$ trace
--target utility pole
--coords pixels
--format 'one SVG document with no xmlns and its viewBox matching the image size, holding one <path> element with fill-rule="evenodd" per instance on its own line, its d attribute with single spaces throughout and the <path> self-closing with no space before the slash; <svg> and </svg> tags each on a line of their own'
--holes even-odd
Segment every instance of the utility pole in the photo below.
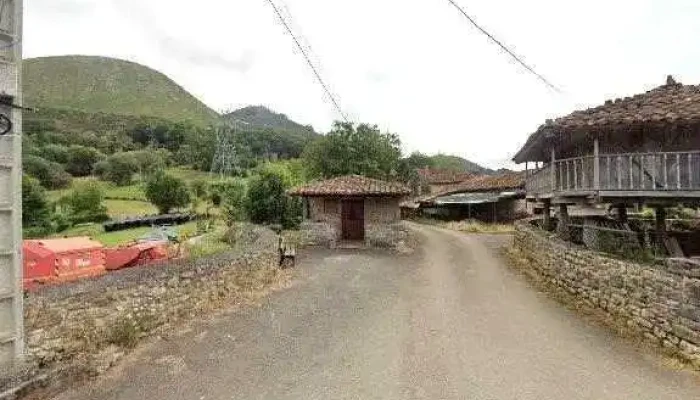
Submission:
<svg viewBox="0 0 700 400">
<path fill-rule="evenodd" d="M 22 168 L 21 164 L 22 122 L 21 64 L 22 60 L 22 0 L 0 0 L 0 117 L 5 123 L 0 132 L 6 131 L 0 138 L 0 365 L 11 363 L 22 358 L 24 349 L 22 276 Z"/>
</svg>

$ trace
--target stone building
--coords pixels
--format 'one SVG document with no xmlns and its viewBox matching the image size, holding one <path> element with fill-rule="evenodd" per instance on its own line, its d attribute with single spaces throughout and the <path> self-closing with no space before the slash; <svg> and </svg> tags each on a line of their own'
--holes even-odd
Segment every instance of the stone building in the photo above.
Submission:
<svg viewBox="0 0 700 400">
<path fill-rule="evenodd" d="M 473 177 L 474 175 L 470 173 L 438 168 L 425 167 L 417 170 L 419 181 L 419 188 L 418 195 L 422 195 L 441 192 L 449 188 L 462 183 Z"/>
<path fill-rule="evenodd" d="M 314 182 L 310 184 L 292 189 L 288 195 L 302 197 L 304 201 L 304 218 L 306 222 L 303 228 L 312 236 L 316 236 L 316 242 L 323 241 L 332 246 L 339 241 L 363 241 L 369 245 L 393 245 L 399 232 L 400 213 L 399 204 L 402 198 L 410 194 L 409 188 L 402 184 L 378 180 L 355 175 L 350 175 Z"/>
<path fill-rule="evenodd" d="M 402 211 L 407 214 L 406 208 L 416 207 L 418 215 L 448 220 L 476 219 L 485 222 L 509 222 L 527 215 L 525 196 L 525 174 L 511 172 L 492 176 L 486 175 L 473 177 L 459 184 L 449 186 L 441 191 L 430 195 L 417 198 L 410 202 L 402 202 Z"/>
</svg>

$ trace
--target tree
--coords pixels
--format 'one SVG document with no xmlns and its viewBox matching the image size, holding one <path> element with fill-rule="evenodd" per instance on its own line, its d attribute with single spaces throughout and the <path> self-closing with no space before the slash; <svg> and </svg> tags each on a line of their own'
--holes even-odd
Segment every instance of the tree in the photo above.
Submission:
<svg viewBox="0 0 700 400">
<path fill-rule="evenodd" d="M 223 213 L 226 219 L 227 223 L 231 224 L 244 219 L 246 214 L 246 185 L 240 179 L 236 179 L 225 182 L 227 184 L 218 186 L 221 199 L 221 204 Z"/>
<path fill-rule="evenodd" d="M 351 174 L 357 174 L 377 178 L 387 178 L 396 175 L 401 154 L 400 141 L 397 135 L 389 133 L 381 133 L 376 126 L 361 124 L 356 127 L 353 123 L 335 122 L 331 132 L 311 143 L 304 152 L 304 159 L 307 167 L 312 176 L 329 177 Z"/>
<path fill-rule="evenodd" d="M 101 185 L 96 181 L 92 180 L 88 180 L 78 183 L 71 193 L 60 200 L 59 204 L 67 209 L 66 212 L 72 224 L 78 224 L 92 222 L 103 222 L 109 219 L 106 206 L 104 204 L 104 191 Z"/>
<path fill-rule="evenodd" d="M 168 214 L 172 209 L 177 208 L 186 207 L 190 202 L 190 193 L 184 182 L 180 179 L 170 175 L 161 170 L 154 173 L 147 179 L 145 190 L 146 198 L 159 209 L 160 214 Z"/>
<path fill-rule="evenodd" d="M 110 156 L 106 159 L 95 164 L 94 173 L 104 180 L 110 181 L 119 186 L 126 186 L 132 184 L 133 175 L 139 171 L 139 164 L 135 157 L 129 153 L 117 153 Z"/>
<path fill-rule="evenodd" d="M 414 152 L 409 156 L 401 159 L 399 164 L 398 173 L 399 178 L 405 183 L 411 187 L 414 193 L 419 193 L 421 190 L 420 186 L 421 182 L 417 170 L 420 169 L 434 166 L 433 158 L 419 152 Z"/>
<path fill-rule="evenodd" d="M 78 145 L 68 147 L 68 161 L 66 165 L 66 169 L 72 176 L 87 176 L 91 174 L 96 163 L 100 161 L 104 158 L 104 155 L 95 148 Z"/>
<path fill-rule="evenodd" d="M 296 227 L 301 222 L 301 207 L 298 203 L 298 199 L 292 199 L 285 193 L 291 186 L 292 179 L 288 170 L 280 165 L 267 164 L 250 180 L 247 199 L 247 212 L 252 222 L 257 223 L 278 224 L 286 228 Z"/>
<path fill-rule="evenodd" d="M 59 189 L 69 187 L 73 178 L 64 170 L 63 166 L 55 162 L 49 161 L 41 157 L 33 155 L 23 155 L 23 168 L 25 173 L 39 180 L 42 186 L 48 189 Z"/>
<path fill-rule="evenodd" d="M 41 153 L 43 157 L 51 161 L 59 163 L 64 164 L 68 163 L 69 157 L 69 151 L 68 147 L 62 145 L 56 144 L 48 144 L 42 148 Z"/>
<path fill-rule="evenodd" d="M 24 232 L 26 237 L 40 237 L 52 233 L 54 229 L 52 222 L 52 211 L 48 203 L 45 190 L 37 179 L 24 174 L 22 182 L 22 201 L 23 207 L 22 220 Z"/>
</svg>

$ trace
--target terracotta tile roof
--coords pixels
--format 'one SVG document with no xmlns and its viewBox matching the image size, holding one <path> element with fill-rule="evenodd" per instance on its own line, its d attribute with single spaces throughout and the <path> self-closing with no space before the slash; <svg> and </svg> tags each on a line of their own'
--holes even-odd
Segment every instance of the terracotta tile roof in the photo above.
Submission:
<svg viewBox="0 0 700 400">
<path fill-rule="evenodd" d="M 525 174 L 521 171 L 491 176 L 489 175 L 476 176 L 464 182 L 445 189 L 438 193 L 431 194 L 431 198 L 457 193 L 504 190 L 519 190 L 524 189 L 525 183 Z"/>
<path fill-rule="evenodd" d="M 446 169 L 431 168 L 427 167 L 426 168 L 418 169 L 417 172 L 421 179 L 429 184 L 442 184 L 459 183 L 471 178 L 473 174 Z"/>
<path fill-rule="evenodd" d="M 529 149 L 536 146 L 545 135 L 553 133 L 560 134 L 566 134 L 578 130 L 586 130 L 591 131 L 610 127 L 649 124 L 696 123 L 700 122 L 700 86 L 677 84 L 670 75 L 666 84 L 641 94 L 621 99 L 609 100 L 602 105 L 597 107 L 577 111 L 553 121 L 549 120 L 530 136 L 527 142 L 514 158 L 516 162 L 526 161 L 522 157 Z"/>
<path fill-rule="evenodd" d="M 315 182 L 299 187 L 292 189 L 288 193 L 293 196 L 384 196 L 399 197 L 412 193 L 408 187 L 400 183 L 390 182 L 354 175 L 348 175 Z"/>
</svg>

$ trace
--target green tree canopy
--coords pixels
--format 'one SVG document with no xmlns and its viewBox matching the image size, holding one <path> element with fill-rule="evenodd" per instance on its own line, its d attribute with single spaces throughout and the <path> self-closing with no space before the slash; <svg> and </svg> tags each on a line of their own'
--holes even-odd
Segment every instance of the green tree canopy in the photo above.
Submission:
<svg viewBox="0 0 700 400">
<path fill-rule="evenodd" d="M 104 154 L 94 148 L 79 145 L 69 146 L 68 153 L 68 161 L 66 165 L 66 169 L 72 176 L 87 176 L 91 174 L 95 164 L 104 158 Z"/>
<path fill-rule="evenodd" d="M 59 202 L 66 210 L 70 220 L 73 224 L 77 224 L 91 222 L 102 222 L 109 219 L 106 206 L 104 204 L 104 191 L 99 182 L 92 180 L 87 180 L 76 185 L 70 194 L 62 198 Z"/>
<path fill-rule="evenodd" d="M 284 165 L 267 164 L 261 168 L 258 174 L 252 177 L 249 183 L 247 205 L 248 215 L 253 223 L 277 224 L 287 228 L 297 227 L 301 220 L 301 206 L 299 200 L 288 196 L 286 192 L 292 185 L 292 177 L 290 171 Z"/>
<path fill-rule="evenodd" d="M 186 207 L 190 202 L 190 192 L 186 184 L 180 179 L 168 174 L 163 171 L 159 171 L 152 174 L 148 179 L 146 183 L 145 192 L 146 198 L 157 207 L 160 213 L 165 214 L 169 213 L 172 209 Z"/>
<path fill-rule="evenodd" d="M 23 155 L 23 170 L 29 175 L 39 180 L 39 181 L 46 189 L 59 189 L 68 187 L 71 184 L 72 178 L 64 169 L 62 165 L 55 162 L 49 161 L 41 157 L 34 155 Z"/>
<path fill-rule="evenodd" d="M 330 177 L 352 174 L 357 174 L 380 179 L 395 176 L 398 172 L 399 161 L 401 154 L 400 141 L 397 135 L 390 133 L 382 133 L 376 125 L 360 124 L 356 126 L 351 123 L 335 122 L 332 131 L 310 144 L 305 151 L 303 157 L 311 176 Z"/>
<path fill-rule="evenodd" d="M 27 237 L 39 237 L 53 232 L 52 218 L 52 211 L 48 203 L 45 190 L 37 179 L 26 175 L 22 179 L 22 197 L 23 209 L 22 218 L 23 228 Z"/>
</svg>

